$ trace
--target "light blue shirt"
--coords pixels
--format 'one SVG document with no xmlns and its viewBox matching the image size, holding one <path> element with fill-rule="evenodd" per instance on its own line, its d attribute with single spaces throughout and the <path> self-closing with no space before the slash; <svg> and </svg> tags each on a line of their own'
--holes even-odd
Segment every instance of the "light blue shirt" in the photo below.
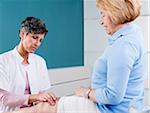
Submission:
<svg viewBox="0 0 150 113">
<path fill-rule="evenodd" d="M 102 56 L 98 58 L 94 66 L 92 78 L 92 88 L 96 90 L 95 91 L 97 106 L 101 112 L 102 113 L 128 113 L 129 102 L 134 98 L 136 97 L 140 97 L 139 100 L 139 107 L 142 106 L 143 99 L 144 83 L 145 78 L 147 73 L 147 59 L 146 50 L 144 46 L 143 39 L 141 31 L 137 25 L 133 24 L 129 24 L 120 29 L 111 36 L 108 40 L 109 45 L 104 52 Z"/>
</svg>

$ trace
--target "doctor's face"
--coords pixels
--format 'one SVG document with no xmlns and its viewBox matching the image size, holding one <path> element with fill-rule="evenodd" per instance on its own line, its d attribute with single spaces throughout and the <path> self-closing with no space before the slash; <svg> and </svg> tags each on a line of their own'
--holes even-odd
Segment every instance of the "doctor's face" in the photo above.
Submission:
<svg viewBox="0 0 150 113">
<path fill-rule="evenodd" d="M 42 41 L 44 38 L 45 34 L 34 34 L 28 33 L 21 31 L 20 34 L 22 45 L 25 51 L 29 53 L 34 53 L 37 48 L 41 45 Z"/>
<path fill-rule="evenodd" d="M 105 29 L 107 33 L 107 34 L 112 35 L 115 31 L 115 29 L 116 25 L 112 23 L 112 22 L 109 16 L 105 11 L 101 11 L 101 19 L 100 23 Z"/>
</svg>

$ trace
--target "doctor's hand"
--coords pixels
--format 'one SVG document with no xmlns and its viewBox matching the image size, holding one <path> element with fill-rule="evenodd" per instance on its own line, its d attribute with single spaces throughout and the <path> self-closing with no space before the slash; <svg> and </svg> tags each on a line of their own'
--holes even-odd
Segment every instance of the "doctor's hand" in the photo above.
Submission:
<svg viewBox="0 0 150 113">
<path fill-rule="evenodd" d="M 38 96 L 38 100 L 40 101 L 47 102 L 51 105 L 55 105 L 57 100 L 57 97 L 51 92 L 42 92 L 44 93 L 39 93 Z"/>
<path fill-rule="evenodd" d="M 42 92 L 42 93 L 30 95 L 28 100 L 28 104 L 32 104 L 34 102 L 48 102 L 51 106 L 52 104 L 52 106 L 56 104 L 57 98 L 52 92 Z"/>
</svg>

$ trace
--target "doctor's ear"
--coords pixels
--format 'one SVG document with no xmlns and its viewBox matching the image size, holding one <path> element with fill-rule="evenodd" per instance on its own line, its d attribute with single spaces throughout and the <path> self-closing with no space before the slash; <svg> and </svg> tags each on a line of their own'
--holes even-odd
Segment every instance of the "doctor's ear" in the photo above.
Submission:
<svg viewBox="0 0 150 113">
<path fill-rule="evenodd" d="M 23 32 L 25 31 L 20 31 L 19 35 L 20 39 L 23 39 L 27 33 Z"/>
</svg>

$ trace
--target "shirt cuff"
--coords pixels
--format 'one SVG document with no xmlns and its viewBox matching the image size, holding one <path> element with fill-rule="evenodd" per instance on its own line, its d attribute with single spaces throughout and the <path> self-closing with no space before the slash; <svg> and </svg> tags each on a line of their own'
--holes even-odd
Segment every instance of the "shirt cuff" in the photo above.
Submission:
<svg viewBox="0 0 150 113">
<path fill-rule="evenodd" d="M 32 105 L 28 104 L 29 100 L 29 96 L 31 95 L 25 95 L 24 98 L 23 106 L 22 104 L 20 108 L 28 107 Z"/>
</svg>

